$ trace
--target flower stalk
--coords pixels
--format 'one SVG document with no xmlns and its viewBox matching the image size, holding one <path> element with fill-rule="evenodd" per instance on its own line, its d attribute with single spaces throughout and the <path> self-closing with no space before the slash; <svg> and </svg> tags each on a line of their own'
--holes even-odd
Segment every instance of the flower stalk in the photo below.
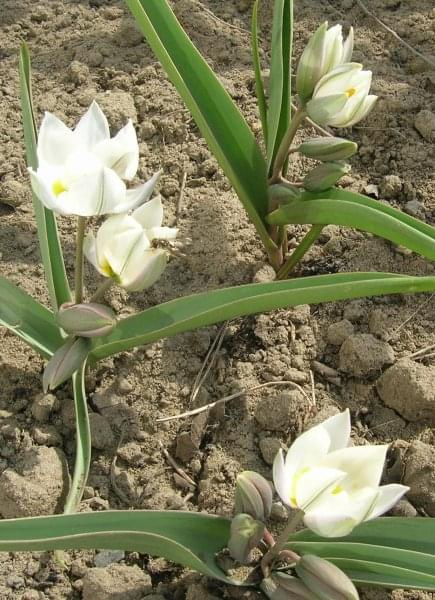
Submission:
<svg viewBox="0 0 435 600">
<path fill-rule="evenodd" d="M 86 217 L 79 216 L 77 220 L 76 243 L 75 277 L 75 302 L 78 304 L 83 301 L 83 271 L 84 255 L 83 248 L 86 225 Z"/>
<path fill-rule="evenodd" d="M 284 529 L 279 536 L 275 544 L 266 552 L 261 561 L 261 567 L 264 577 L 268 577 L 271 571 L 271 564 L 278 556 L 288 541 L 290 534 L 294 532 L 297 527 L 302 521 L 304 514 L 302 510 L 296 509 Z"/>
</svg>

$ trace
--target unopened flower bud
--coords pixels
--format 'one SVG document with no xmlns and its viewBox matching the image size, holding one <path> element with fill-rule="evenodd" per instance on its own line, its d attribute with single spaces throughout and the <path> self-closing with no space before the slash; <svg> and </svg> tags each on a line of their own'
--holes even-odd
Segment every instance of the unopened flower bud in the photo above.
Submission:
<svg viewBox="0 0 435 600">
<path fill-rule="evenodd" d="M 356 143 L 352 141 L 337 137 L 318 137 L 307 140 L 300 145 L 298 149 L 300 153 L 307 157 L 326 162 L 344 160 L 353 156 L 356 152 L 358 147 Z"/>
<path fill-rule="evenodd" d="M 236 482 L 235 501 L 235 512 L 247 514 L 258 520 L 265 521 L 270 515 L 272 504 L 272 490 L 270 485 L 265 478 L 253 471 L 245 471 L 238 475 Z"/>
<path fill-rule="evenodd" d="M 70 337 L 55 353 L 46 366 L 43 376 L 43 386 L 44 392 L 54 389 L 64 382 L 75 373 L 86 359 L 91 346 L 90 340 L 83 338 L 76 338 Z"/>
<path fill-rule="evenodd" d="M 321 192 L 331 188 L 341 177 L 350 171 L 350 165 L 339 162 L 324 162 L 313 169 L 304 177 L 303 185 L 306 190 L 314 192 Z"/>
<path fill-rule="evenodd" d="M 301 581 L 295 577 L 285 574 L 287 573 L 274 572 L 272 576 L 263 580 L 260 586 L 265 595 L 271 600 L 314 600 L 312 591 Z"/>
<path fill-rule="evenodd" d="M 268 197 L 270 202 L 275 206 L 287 203 L 299 197 L 301 193 L 299 189 L 289 184 L 273 184 L 268 187 Z"/>
<path fill-rule="evenodd" d="M 106 335 L 112 331 L 116 324 L 116 316 L 113 310 L 105 305 L 94 303 L 83 303 L 79 304 L 65 303 L 60 308 L 56 318 L 59 326 L 67 333 L 82 337 L 94 337 Z"/>
<path fill-rule="evenodd" d="M 236 560 L 242 564 L 248 564 L 250 552 L 256 547 L 263 538 L 265 527 L 263 523 L 257 521 L 247 514 L 240 513 L 234 517 L 231 524 L 230 537 L 228 544 L 228 548 L 231 556 Z"/>
<path fill-rule="evenodd" d="M 352 582 L 345 573 L 332 563 L 317 556 L 307 554 L 302 557 L 295 567 L 297 574 L 307 587 L 319 598 L 323 600 L 359 600 L 358 592 Z"/>
</svg>

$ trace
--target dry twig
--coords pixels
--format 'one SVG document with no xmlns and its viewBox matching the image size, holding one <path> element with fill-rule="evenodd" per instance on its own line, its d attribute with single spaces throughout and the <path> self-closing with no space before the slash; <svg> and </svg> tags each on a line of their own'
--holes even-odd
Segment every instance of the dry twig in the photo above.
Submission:
<svg viewBox="0 0 435 600">
<path fill-rule="evenodd" d="M 175 460 L 169 453 L 159 440 L 159 445 L 162 452 L 165 458 L 170 465 L 176 472 L 179 476 L 185 480 L 190 486 L 196 487 L 196 484 L 194 480 L 190 478 L 190 477 L 178 464 Z M 164 419 L 159 419 L 160 423 Z"/>
</svg>

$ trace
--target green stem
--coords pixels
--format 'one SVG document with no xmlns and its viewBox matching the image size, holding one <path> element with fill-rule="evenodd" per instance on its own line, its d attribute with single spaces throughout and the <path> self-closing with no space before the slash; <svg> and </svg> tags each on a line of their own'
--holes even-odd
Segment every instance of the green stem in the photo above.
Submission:
<svg viewBox="0 0 435 600">
<path fill-rule="evenodd" d="M 279 182 L 282 175 L 283 168 L 291 147 L 292 142 L 299 127 L 306 116 L 305 108 L 299 107 L 294 114 L 289 127 L 281 142 L 273 165 L 272 174 L 269 181 L 270 184 L 277 182 Z"/>
<path fill-rule="evenodd" d="M 64 508 L 64 514 L 70 514 L 76 512 L 82 499 L 84 488 L 86 484 L 90 467 L 91 453 L 91 439 L 89 419 L 86 397 L 84 377 L 85 373 L 86 361 L 81 367 L 73 376 L 73 387 L 75 407 L 76 423 L 76 452 L 74 470 L 69 492 L 66 501 Z"/>
<path fill-rule="evenodd" d="M 79 216 L 77 221 L 76 244 L 76 251 L 75 274 L 75 301 L 77 304 L 82 302 L 83 298 L 83 246 L 86 224 L 86 217 Z"/>
<path fill-rule="evenodd" d="M 290 535 L 302 521 L 304 513 L 301 509 L 296 509 L 292 515 L 283 531 L 281 533 L 276 542 L 267 552 L 263 557 L 261 561 L 261 566 L 264 576 L 268 577 L 270 570 L 270 565 L 279 554 L 287 542 Z"/>
<path fill-rule="evenodd" d="M 114 283 L 112 279 L 108 278 L 101 284 L 100 285 L 90 299 L 89 302 L 96 302 L 102 299 L 107 291 L 108 291 L 113 284 Z"/>
<path fill-rule="evenodd" d="M 315 242 L 319 237 L 325 225 L 313 225 L 300 243 L 280 269 L 277 274 L 277 279 L 285 279 Z"/>
</svg>

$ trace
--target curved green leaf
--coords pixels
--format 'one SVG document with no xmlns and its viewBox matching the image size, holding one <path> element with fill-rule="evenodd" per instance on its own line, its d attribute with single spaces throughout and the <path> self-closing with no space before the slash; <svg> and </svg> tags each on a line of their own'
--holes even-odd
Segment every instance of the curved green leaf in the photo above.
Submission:
<svg viewBox="0 0 435 600">
<path fill-rule="evenodd" d="M 411 277 L 381 273 L 341 273 L 339 274 L 318 276 L 260 284 L 252 284 L 222 289 L 189 296 L 170 301 L 148 309 L 140 313 L 121 320 L 111 334 L 97 340 L 90 354 L 90 359 L 97 360 L 127 349 L 181 333 L 190 330 L 241 316 L 307 303 L 315 303 L 383 294 L 425 291 L 435 291 L 435 277 Z"/>
<path fill-rule="evenodd" d="M 382 204 L 366 205 L 362 203 L 343 199 L 318 198 L 302 199 L 295 200 L 271 213 L 267 219 L 270 224 L 281 225 L 292 223 L 322 225 L 332 224 L 351 227 L 372 233 L 388 240 L 396 244 L 405 246 L 411 250 L 431 260 L 435 260 L 435 239 L 402 217 L 403 213 L 390 208 L 388 212 L 381 209 Z"/>
<path fill-rule="evenodd" d="M 33 193 L 33 204 L 38 233 L 39 244 L 44 268 L 45 276 L 53 308 L 55 312 L 61 304 L 71 300 L 71 295 L 65 269 L 63 257 L 58 234 L 56 220 L 54 214 L 43 206 L 37 197 Z M 33 111 L 31 85 L 31 72 L 29 52 L 27 46 L 23 43 L 20 50 L 20 60 L 19 65 L 22 117 L 28 167 L 37 168 L 37 156 L 36 152 L 37 138 L 37 131 Z"/>
<path fill-rule="evenodd" d="M 255 80 L 255 87 L 263 135 L 264 141 L 267 149 L 268 139 L 267 108 L 267 105 L 261 73 L 261 68 L 258 43 L 258 9 L 260 0 L 255 0 L 252 13 L 251 32 L 251 42 L 253 61 Z"/>
<path fill-rule="evenodd" d="M 120 549 L 128 551 L 135 551 L 165 558 L 196 570 L 208 576 L 233 584 L 238 584 L 224 575 L 215 562 L 215 555 L 226 546 L 229 537 L 230 521 L 224 518 L 204 514 L 178 511 L 105 511 L 101 512 L 6 520 L 0 520 L 0 551 L 10 551 L 68 549 Z"/>
<path fill-rule="evenodd" d="M 264 221 L 267 210 L 267 184 L 265 160 L 252 132 L 235 104 L 206 62 L 185 33 L 166 0 L 126 0 L 127 5 L 135 18 L 139 27 L 174 85 L 186 104 L 215 157 L 233 186 L 266 247 L 273 246 L 265 226 Z"/>
<path fill-rule="evenodd" d="M 360 525 L 346 538 L 322 538 L 305 529 L 291 536 L 288 546 L 300 554 L 313 553 L 331 561 L 341 568 L 356 582 L 389 587 L 414 588 L 435 590 L 435 519 L 421 518 L 380 518 Z"/>
<path fill-rule="evenodd" d="M 271 58 L 270 67 L 269 90 L 268 130 L 267 153 L 267 166 L 269 174 L 282 139 L 289 126 L 291 106 L 291 59 L 293 28 L 293 0 L 275 0 L 273 15 Z"/>
<path fill-rule="evenodd" d="M 54 353 L 64 342 L 52 313 L 25 292 L 4 278 L 0 277 L 0 323 L 17 335 L 44 357 L 50 358 Z"/>
</svg>

